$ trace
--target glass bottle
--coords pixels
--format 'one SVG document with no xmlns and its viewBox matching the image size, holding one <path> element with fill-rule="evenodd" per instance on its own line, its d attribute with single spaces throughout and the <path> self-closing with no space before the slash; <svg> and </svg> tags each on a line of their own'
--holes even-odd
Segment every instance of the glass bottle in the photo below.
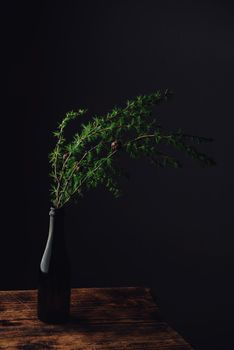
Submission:
<svg viewBox="0 0 234 350">
<path fill-rule="evenodd" d="M 37 306 L 38 318 L 42 321 L 48 323 L 62 323 L 68 320 L 69 316 L 70 302 L 70 293 L 71 289 L 70 284 L 70 266 L 66 246 L 64 231 L 64 208 L 56 209 L 51 207 L 49 214 L 50 215 L 49 232 L 47 241 L 40 265 L 38 283 L 38 295 Z"/>
</svg>

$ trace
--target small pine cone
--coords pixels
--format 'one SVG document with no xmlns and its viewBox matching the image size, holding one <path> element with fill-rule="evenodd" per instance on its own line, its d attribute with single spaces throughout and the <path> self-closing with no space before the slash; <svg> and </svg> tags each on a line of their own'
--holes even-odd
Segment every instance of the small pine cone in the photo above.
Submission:
<svg viewBox="0 0 234 350">
<path fill-rule="evenodd" d="M 66 160 L 68 156 L 68 153 L 65 153 L 63 156 L 63 160 Z"/>
<path fill-rule="evenodd" d="M 121 147 L 121 142 L 117 140 L 116 140 L 111 143 L 111 147 L 112 151 L 116 151 L 120 149 Z"/>
</svg>

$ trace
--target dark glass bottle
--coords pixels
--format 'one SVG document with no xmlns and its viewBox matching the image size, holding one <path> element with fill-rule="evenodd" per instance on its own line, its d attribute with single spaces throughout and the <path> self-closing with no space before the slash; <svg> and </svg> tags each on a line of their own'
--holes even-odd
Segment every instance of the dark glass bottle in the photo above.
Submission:
<svg viewBox="0 0 234 350">
<path fill-rule="evenodd" d="M 38 318 L 42 321 L 48 323 L 62 323 L 68 320 L 70 305 L 70 266 L 65 242 L 64 227 L 64 209 L 57 209 L 51 208 L 49 215 L 50 215 L 49 235 L 44 253 L 40 264 L 38 286 L 38 300 L 37 304 Z"/>
</svg>

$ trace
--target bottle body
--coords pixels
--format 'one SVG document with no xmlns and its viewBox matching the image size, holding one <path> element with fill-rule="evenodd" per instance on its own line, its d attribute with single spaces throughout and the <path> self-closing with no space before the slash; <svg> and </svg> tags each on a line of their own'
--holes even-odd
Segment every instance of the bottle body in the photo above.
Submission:
<svg viewBox="0 0 234 350">
<path fill-rule="evenodd" d="M 60 323 L 65 322 L 69 318 L 70 302 L 70 266 L 65 242 L 64 229 L 64 211 L 61 209 L 57 209 L 51 208 L 50 213 L 50 220 L 48 240 L 46 246 L 40 265 L 38 283 L 38 299 L 37 304 L 38 318 L 42 321 L 48 323 Z"/>
</svg>

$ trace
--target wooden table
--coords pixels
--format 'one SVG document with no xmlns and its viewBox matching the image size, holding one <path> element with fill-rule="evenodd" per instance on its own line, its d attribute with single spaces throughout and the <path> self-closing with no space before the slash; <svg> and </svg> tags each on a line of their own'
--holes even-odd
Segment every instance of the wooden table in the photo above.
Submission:
<svg viewBox="0 0 234 350">
<path fill-rule="evenodd" d="M 37 294 L 35 290 L 19 291 L 0 291 L 0 349 L 35 350 L 57 349 L 72 350 L 191 350 L 190 345 L 161 319 L 158 308 L 154 302 L 148 288 L 131 287 L 127 288 L 100 288 L 72 289 L 71 317 L 70 321 L 63 325 L 50 325 L 40 322 L 36 315 L 36 304 Z"/>
</svg>

